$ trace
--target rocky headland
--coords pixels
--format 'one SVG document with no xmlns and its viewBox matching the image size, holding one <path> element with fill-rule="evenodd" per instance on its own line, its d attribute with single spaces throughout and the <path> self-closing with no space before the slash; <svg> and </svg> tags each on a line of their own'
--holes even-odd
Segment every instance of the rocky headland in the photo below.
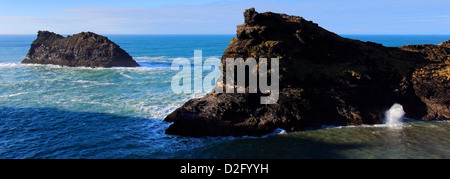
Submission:
<svg viewBox="0 0 450 179">
<path fill-rule="evenodd" d="M 117 66 L 124 67 L 136 67 L 140 65 L 137 62 L 133 60 L 130 55 L 116 44 L 108 39 L 107 37 L 101 36 L 91 32 L 83 32 L 72 36 L 64 37 L 55 33 L 46 31 L 39 31 L 37 38 L 31 45 L 31 47 L 26 57 L 21 63 L 52 64 L 64 66 L 75 67 L 83 66 L 84 67 L 113 67 Z"/>
<path fill-rule="evenodd" d="M 166 121 L 174 123 L 166 130 L 167 134 L 199 137 L 204 136 L 240 136 L 244 135 L 257 136 L 273 132 L 277 127 L 289 132 L 322 127 L 324 125 L 347 125 L 378 124 L 383 122 L 385 111 L 396 103 L 402 104 L 407 117 L 425 120 L 441 120 L 450 118 L 450 40 L 437 45 L 410 45 L 399 47 L 385 47 L 380 44 L 344 38 L 322 28 L 317 24 L 300 17 L 269 12 L 259 13 L 252 8 L 244 11 L 245 23 L 237 27 L 237 37 L 232 40 L 222 56 L 222 63 L 228 58 L 279 58 L 280 88 L 279 100 L 276 104 L 260 105 L 261 93 L 232 94 L 211 92 L 204 97 L 190 100 L 165 118 Z M 227 83 L 217 83 L 218 87 L 225 87 Z M 227 74 L 225 69 L 222 75 Z"/>
</svg>

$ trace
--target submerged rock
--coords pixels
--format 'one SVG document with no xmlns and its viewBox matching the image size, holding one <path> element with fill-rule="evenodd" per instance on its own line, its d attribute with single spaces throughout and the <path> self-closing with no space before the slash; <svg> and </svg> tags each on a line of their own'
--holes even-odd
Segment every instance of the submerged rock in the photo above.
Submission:
<svg viewBox="0 0 450 179">
<path fill-rule="evenodd" d="M 136 67 L 140 65 L 137 62 L 133 60 L 129 54 L 107 38 L 91 32 L 83 32 L 66 38 L 53 32 L 43 31 L 39 31 L 37 39 L 33 42 L 29 51 L 26 57 L 21 63 L 51 64 L 74 67 L 80 66 L 89 67 L 112 67 L 116 66 L 129 67 Z"/>
<path fill-rule="evenodd" d="M 238 26 L 237 37 L 232 40 L 222 57 L 222 63 L 228 58 L 280 58 L 280 95 L 277 104 L 264 105 L 260 104 L 261 93 L 253 94 L 225 94 L 212 92 L 201 98 L 191 100 L 165 118 L 166 121 L 174 123 L 166 130 L 167 134 L 190 136 L 238 136 L 247 135 L 256 136 L 270 133 L 279 127 L 289 132 L 320 127 L 324 125 L 353 125 L 382 123 L 386 111 L 395 103 L 403 105 L 406 117 L 429 120 L 450 118 L 449 63 L 449 42 L 444 42 L 439 45 L 416 45 L 393 48 L 370 42 L 365 42 L 344 38 L 300 17 L 269 12 L 259 13 L 252 8 L 244 11 L 245 23 Z M 225 87 L 226 83 L 217 83 L 217 87 Z M 228 72 L 224 69 L 223 76 Z"/>
</svg>

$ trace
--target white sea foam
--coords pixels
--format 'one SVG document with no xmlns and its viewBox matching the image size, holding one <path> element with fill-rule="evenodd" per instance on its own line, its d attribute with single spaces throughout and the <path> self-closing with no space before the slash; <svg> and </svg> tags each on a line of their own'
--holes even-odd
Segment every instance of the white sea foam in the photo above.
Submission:
<svg viewBox="0 0 450 179">
<path fill-rule="evenodd" d="M 263 137 L 268 137 L 278 135 L 284 135 L 289 133 L 285 130 L 280 128 L 278 128 L 273 131 L 275 132 L 273 132 L 270 134 L 268 134 L 261 137 L 265 138 Z"/>
<path fill-rule="evenodd" d="M 12 94 L 0 96 L 1 97 L 5 98 L 10 97 L 19 96 L 20 95 L 27 94 L 30 92 L 22 92 L 20 93 Z"/>
<path fill-rule="evenodd" d="M 36 67 L 55 68 L 64 68 L 78 70 L 132 70 L 141 71 L 160 70 L 166 70 L 171 68 L 169 67 L 146 67 L 148 66 L 142 67 L 113 67 L 109 68 L 99 67 L 94 68 L 90 67 L 72 67 L 64 66 L 49 64 L 33 64 L 13 63 L 6 63 L 0 62 L 0 68 L 12 68 L 31 67 Z"/>
<path fill-rule="evenodd" d="M 402 105 L 395 103 L 387 112 L 386 110 L 385 117 L 385 124 L 390 125 L 398 125 L 402 124 L 405 113 Z"/>
<path fill-rule="evenodd" d="M 55 65 L 49 65 L 35 64 L 31 64 L 15 63 L 6 63 L 0 62 L 0 68 L 12 68 L 29 67 L 41 67 L 39 66 L 48 67 L 59 67 L 61 66 Z"/>
<path fill-rule="evenodd" d="M 80 83 L 84 84 L 87 83 L 97 85 L 113 85 L 116 83 L 105 83 L 94 81 L 82 80 L 79 80 L 75 81 L 70 81 L 76 83 Z"/>
<path fill-rule="evenodd" d="M 385 112 L 385 117 L 384 122 L 383 124 L 367 125 L 366 124 L 362 125 L 339 126 L 331 126 L 323 125 L 322 128 L 342 128 L 365 127 L 371 128 L 376 127 L 384 127 L 397 128 L 401 128 L 405 125 L 403 125 L 403 121 L 405 113 L 403 110 L 403 106 L 399 104 L 395 103 L 388 111 Z"/>
<path fill-rule="evenodd" d="M 160 105 L 142 105 L 143 104 L 139 105 L 133 106 L 131 107 L 134 108 L 139 112 L 148 114 L 148 116 L 146 117 L 158 119 L 163 119 L 169 114 L 182 105 L 178 104 Z"/>
<path fill-rule="evenodd" d="M 171 63 L 174 59 L 178 59 L 176 58 L 174 58 L 165 56 L 161 56 L 153 57 L 144 56 L 142 57 L 134 57 L 134 60 L 138 62 L 162 62 L 162 63 L 166 62 Z M 219 56 L 206 56 L 208 57 L 203 57 L 203 60 L 205 60 L 209 58 L 219 59 L 220 61 L 221 57 Z M 179 58 L 183 58 L 191 60 L 191 61 L 194 60 L 195 57 L 181 57 Z"/>
<path fill-rule="evenodd" d="M 0 68 L 12 68 L 17 67 L 21 64 L 19 63 L 1 63 L 0 61 Z"/>
<path fill-rule="evenodd" d="M 139 63 L 152 62 L 167 63 L 171 63 L 173 59 L 166 56 L 162 56 L 154 57 L 142 56 L 144 57 L 134 57 L 134 60 Z"/>
<path fill-rule="evenodd" d="M 132 79 L 132 77 L 128 75 L 124 74 L 124 72 L 120 72 L 120 75 L 130 79 Z"/>
<path fill-rule="evenodd" d="M 167 70 L 171 68 L 169 67 L 151 67 L 144 66 L 140 67 L 116 67 L 108 68 L 104 68 L 102 69 L 118 70 L 135 71 L 154 71 Z"/>
</svg>

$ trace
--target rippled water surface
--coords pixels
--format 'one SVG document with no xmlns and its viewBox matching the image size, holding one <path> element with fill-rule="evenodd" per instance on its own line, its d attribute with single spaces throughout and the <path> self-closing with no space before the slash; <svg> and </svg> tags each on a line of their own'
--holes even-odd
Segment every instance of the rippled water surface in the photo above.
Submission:
<svg viewBox="0 0 450 179">
<path fill-rule="evenodd" d="M 386 125 L 364 126 L 336 127 L 278 135 L 265 138 L 251 138 L 234 140 L 230 142 L 219 143 L 200 152 L 195 156 L 210 158 L 287 158 L 343 158 L 341 159 L 350 158 L 356 159 L 361 158 L 375 159 L 379 158 L 383 159 L 410 158 L 450 158 L 450 122 L 409 122 L 399 127 L 390 127 Z"/>
</svg>

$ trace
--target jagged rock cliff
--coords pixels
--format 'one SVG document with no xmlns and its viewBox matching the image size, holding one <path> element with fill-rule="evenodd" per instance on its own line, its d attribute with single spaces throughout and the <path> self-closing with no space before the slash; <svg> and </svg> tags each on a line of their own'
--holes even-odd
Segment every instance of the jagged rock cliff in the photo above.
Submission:
<svg viewBox="0 0 450 179">
<path fill-rule="evenodd" d="M 269 12 L 259 13 L 252 8 L 244 11 L 245 23 L 237 27 L 237 37 L 233 39 L 221 58 L 223 64 L 226 58 L 280 58 L 280 95 L 277 104 L 261 105 L 259 99 L 264 94 L 233 94 L 209 93 L 205 97 L 191 100 L 166 117 L 166 121 L 174 123 L 166 130 L 167 134 L 190 136 L 230 136 L 251 135 L 256 136 L 269 133 L 280 127 L 288 132 L 321 127 L 325 125 L 346 125 L 377 124 L 383 122 L 384 112 L 397 102 L 403 105 L 407 117 L 426 120 L 450 118 L 450 99 L 449 82 L 450 78 L 449 57 L 449 42 L 444 42 L 439 45 L 415 45 L 396 48 L 385 47 L 379 44 L 343 38 L 322 28 L 316 24 L 299 17 Z M 223 76 L 228 72 L 224 69 Z M 216 85 L 226 86 L 226 83 Z"/>
<path fill-rule="evenodd" d="M 129 54 L 107 38 L 91 32 L 83 32 L 66 38 L 53 32 L 43 31 L 39 31 L 37 39 L 33 42 L 26 58 L 21 62 L 24 63 L 51 64 L 74 67 L 78 66 L 93 67 L 111 67 L 115 66 L 130 67 L 136 67 L 140 65 L 133 60 Z"/>
</svg>

